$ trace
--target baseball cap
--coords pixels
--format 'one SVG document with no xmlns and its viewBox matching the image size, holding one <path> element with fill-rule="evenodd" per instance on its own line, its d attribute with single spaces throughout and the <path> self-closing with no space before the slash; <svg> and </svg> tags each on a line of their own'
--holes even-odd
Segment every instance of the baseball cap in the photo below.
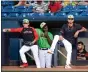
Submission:
<svg viewBox="0 0 88 72">
<path fill-rule="evenodd" d="M 23 23 L 29 23 L 29 20 L 27 19 L 23 19 Z"/>
<path fill-rule="evenodd" d="M 74 20 L 74 16 L 72 15 L 68 15 L 68 19 L 69 19 L 73 18 Z"/>
<path fill-rule="evenodd" d="M 47 23 L 43 22 L 40 24 L 40 28 L 43 28 L 46 24 Z"/>
</svg>

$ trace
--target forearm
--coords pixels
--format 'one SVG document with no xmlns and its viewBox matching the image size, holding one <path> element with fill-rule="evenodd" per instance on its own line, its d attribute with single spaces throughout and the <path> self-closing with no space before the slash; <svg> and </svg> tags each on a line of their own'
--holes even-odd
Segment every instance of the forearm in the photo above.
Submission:
<svg viewBox="0 0 88 72">
<path fill-rule="evenodd" d="M 3 29 L 3 32 L 11 32 L 11 29 Z"/>
<path fill-rule="evenodd" d="M 48 35 L 47 37 L 48 42 L 51 46 L 52 42 L 52 41 Z"/>
<path fill-rule="evenodd" d="M 34 38 L 33 43 L 35 43 L 38 39 L 39 36 L 38 35 L 36 31 L 33 27 L 31 27 L 33 30 L 34 34 Z"/>
<path fill-rule="evenodd" d="M 38 41 L 34 39 L 32 42 L 33 42 L 33 44 Z"/>
<path fill-rule="evenodd" d="M 87 29 L 83 27 L 82 28 L 82 29 L 76 31 L 76 33 L 74 35 L 75 38 L 77 38 L 79 33 L 82 32 L 88 31 L 87 30 Z"/>
<path fill-rule="evenodd" d="M 80 32 L 84 32 L 88 30 L 84 27 L 83 26 L 81 30 L 77 30 Z"/>
<path fill-rule="evenodd" d="M 12 29 L 8 28 L 10 29 L 7 28 L 2 30 L 4 31 L 2 32 L 21 32 L 23 28 L 10 28 Z"/>
<path fill-rule="evenodd" d="M 86 60 L 86 57 L 77 57 L 79 58 L 77 59 Z"/>
</svg>

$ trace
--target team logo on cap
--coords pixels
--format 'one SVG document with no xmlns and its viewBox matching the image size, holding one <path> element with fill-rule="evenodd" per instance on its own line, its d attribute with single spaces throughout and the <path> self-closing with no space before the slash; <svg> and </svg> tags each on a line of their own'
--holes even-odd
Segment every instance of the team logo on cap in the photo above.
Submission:
<svg viewBox="0 0 88 72">
<path fill-rule="evenodd" d="M 29 23 L 29 20 L 27 19 L 23 19 L 23 23 Z"/>
<path fill-rule="evenodd" d="M 68 18 L 74 18 L 74 16 L 72 15 L 68 15 Z"/>
</svg>

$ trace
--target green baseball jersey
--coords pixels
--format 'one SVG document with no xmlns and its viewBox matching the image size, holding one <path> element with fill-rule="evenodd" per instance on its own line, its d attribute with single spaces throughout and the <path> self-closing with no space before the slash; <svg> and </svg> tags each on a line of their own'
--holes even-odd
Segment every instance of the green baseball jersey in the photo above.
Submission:
<svg viewBox="0 0 88 72">
<path fill-rule="evenodd" d="M 39 36 L 38 43 L 39 48 L 50 48 L 50 46 L 46 37 L 40 35 L 44 34 L 42 30 L 40 29 L 36 29 L 37 32 Z M 48 32 L 48 36 L 49 36 L 51 40 L 53 40 L 53 36 L 51 32 Z"/>
</svg>

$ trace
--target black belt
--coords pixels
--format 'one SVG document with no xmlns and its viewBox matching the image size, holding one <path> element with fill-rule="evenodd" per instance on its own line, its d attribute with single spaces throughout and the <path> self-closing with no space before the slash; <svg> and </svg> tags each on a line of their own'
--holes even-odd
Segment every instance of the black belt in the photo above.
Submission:
<svg viewBox="0 0 88 72">
<path fill-rule="evenodd" d="M 45 49 L 41 48 L 40 50 L 48 50 L 50 48 L 43 48 Z"/>
</svg>

